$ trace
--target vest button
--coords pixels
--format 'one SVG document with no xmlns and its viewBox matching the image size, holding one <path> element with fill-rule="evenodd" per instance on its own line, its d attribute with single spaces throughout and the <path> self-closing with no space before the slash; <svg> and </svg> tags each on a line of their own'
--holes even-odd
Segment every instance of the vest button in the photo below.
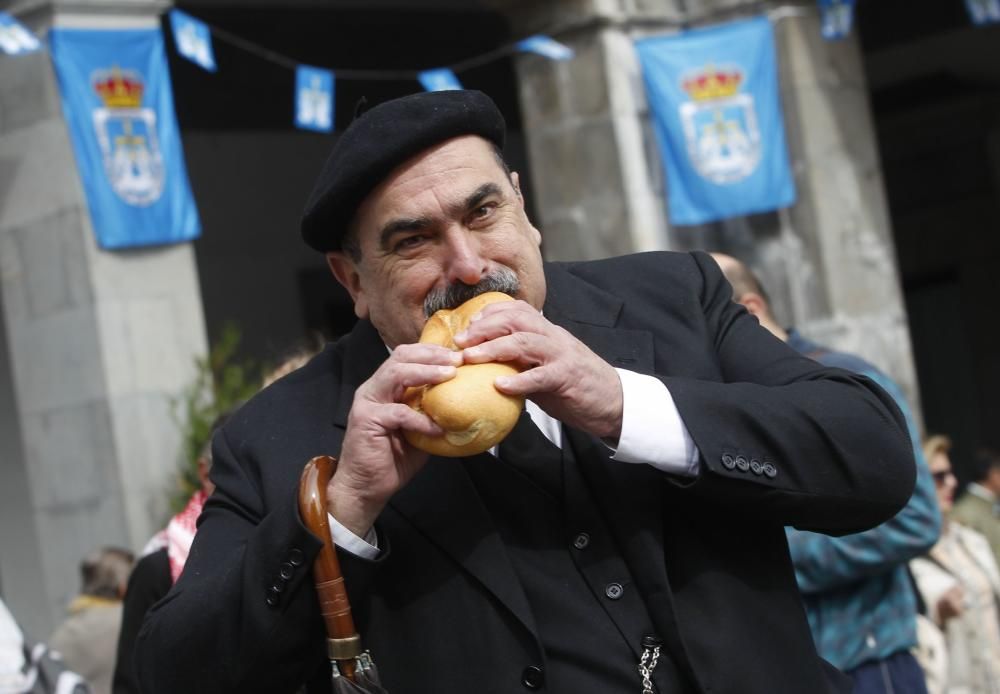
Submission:
<svg viewBox="0 0 1000 694">
<path fill-rule="evenodd" d="M 624 590 L 621 584 L 616 582 L 606 585 L 605 593 L 608 598 L 612 600 L 616 600 L 622 597 Z"/>
<path fill-rule="evenodd" d="M 577 550 L 581 550 L 585 549 L 589 546 L 590 538 L 587 533 L 579 533 L 574 540 L 573 545 Z"/>
<path fill-rule="evenodd" d="M 542 687 L 544 683 L 544 675 L 542 669 L 536 666 L 527 666 L 522 673 L 522 684 L 529 689 L 538 689 Z"/>
</svg>

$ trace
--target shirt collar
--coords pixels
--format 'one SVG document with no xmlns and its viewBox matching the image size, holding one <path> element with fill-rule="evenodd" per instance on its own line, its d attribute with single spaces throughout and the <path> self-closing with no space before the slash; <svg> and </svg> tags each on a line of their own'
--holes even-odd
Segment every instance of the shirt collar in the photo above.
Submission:
<svg viewBox="0 0 1000 694">
<path fill-rule="evenodd" d="M 967 491 L 971 494 L 979 498 L 992 504 L 997 502 L 996 495 L 986 488 L 975 482 L 971 482 L 967 487 Z"/>
</svg>

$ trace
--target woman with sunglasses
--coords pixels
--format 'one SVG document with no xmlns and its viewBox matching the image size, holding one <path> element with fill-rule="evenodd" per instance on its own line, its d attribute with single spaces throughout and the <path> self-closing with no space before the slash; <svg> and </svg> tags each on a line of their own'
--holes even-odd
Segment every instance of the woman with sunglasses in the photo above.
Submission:
<svg viewBox="0 0 1000 694">
<path fill-rule="evenodd" d="M 928 438 L 924 444 L 924 453 L 935 484 L 937 498 L 944 521 L 939 541 L 925 556 L 911 561 L 911 569 L 930 616 L 945 634 L 949 663 L 946 683 L 942 691 L 952 694 L 1000 694 L 1000 573 L 987 540 L 984 536 L 948 517 L 953 505 L 957 482 L 953 473 L 949 456 L 951 441 L 946 436 L 936 435 Z"/>
</svg>

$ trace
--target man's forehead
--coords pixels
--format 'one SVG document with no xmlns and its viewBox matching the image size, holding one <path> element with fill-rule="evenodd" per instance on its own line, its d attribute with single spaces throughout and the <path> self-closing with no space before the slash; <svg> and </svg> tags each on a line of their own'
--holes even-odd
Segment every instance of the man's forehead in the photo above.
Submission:
<svg viewBox="0 0 1000 694">
<path fill-rule="evenodd" d="M 430 214 L 451 205 L 461 204 L 480 193 L 488 186 L 498 188 L 506 177 L 490 144 L 481 138 L 472 135 L 453 139 L 420 153 L 398 167 L 364 199 L 358 209 L 355 221 L 364 221 L 366 227 L 372 222 L 381 224 L 398 215 Z"/>
</svg>

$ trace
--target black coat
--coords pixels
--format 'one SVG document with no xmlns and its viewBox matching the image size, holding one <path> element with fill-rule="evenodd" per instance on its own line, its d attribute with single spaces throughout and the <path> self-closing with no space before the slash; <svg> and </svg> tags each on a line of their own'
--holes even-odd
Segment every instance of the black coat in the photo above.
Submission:
<svg viewBox="0 0 1000 694">
<path fill-rule="evenodd" d="M 847 681 L 817 656 L 794 580 L 783 525 L 837 534 L 860 531 L 890 518 L 907 500 L 915 483 L 912 450 L 901 418 L 890 398 L 866 378 L 818 365 L 787 348 L 730 299 L 731 291 L 712 259 L 703 254 L 651 253 L 586 263 L 548 264 L 545 313 L 613 365 L 662 378 L 701 454 L 701 471 L 695 480 L 673 478 L 648 466 L 611 461 L 603 444 L 564 426 L 564 445 L 571 445 L 671 656 L 707 692 L 739 694 L 848 691 Z M 305 367 L 262 392 L 233 416 L 215 440 L 213 478 L 218 488 L 206 507 L 183 577 L 143 625 L 138 660 L 143 692 L 288 692 L 307 679 L 322 680 L 325 669 L 321 622 L 308 568 L 321 543 L 301 526 L 294 503 L 302 464 L 315 454 L 338 454 L 354 392 L 385 359 L 385 348 L 371 325 L 364 321 Z M 543 664 L 532 615 L 497 533 L 470 484 L 461 460 L 434 459 L 391 500 L 376 524 L 383 553 L 373 562 L 340 553 L 359 628 L 393 694 L 518 691 L 524 666 Z"/>
</svg>

